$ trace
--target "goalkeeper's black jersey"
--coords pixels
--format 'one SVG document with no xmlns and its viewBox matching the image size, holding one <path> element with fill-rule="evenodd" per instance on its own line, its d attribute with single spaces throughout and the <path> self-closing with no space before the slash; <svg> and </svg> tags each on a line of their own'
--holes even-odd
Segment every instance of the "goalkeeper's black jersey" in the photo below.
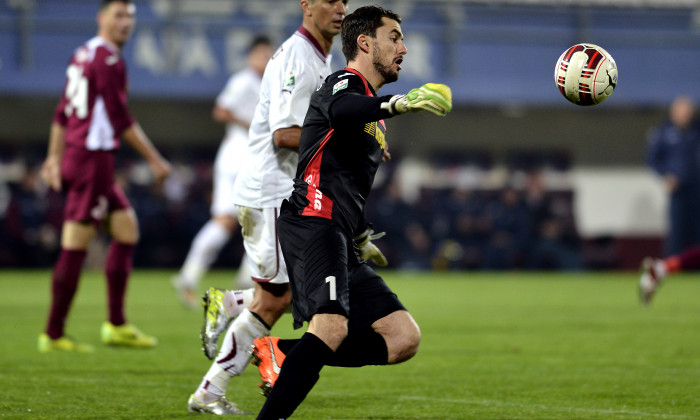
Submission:
<svg viewBox="0 0 700 420">
<path fill-rule="evenodd" d="M 363 208 L 383 155 L 386 127 L 383 119 L 391 117 L 390 113 L 379 106 L 389 100 L 390 96 L 377 98 L 372 87 L 360 73 L 349 67 L 328 76 L 322 86 L 311 98 L 309 108 L 303 125 L 299 148 L 299 161 L 292 195 L 289 200 L 295 213 L 306 216 L 314 216 L 335 220 L 352 238 L 355 229 L 362 220 Z"/>
</svg>

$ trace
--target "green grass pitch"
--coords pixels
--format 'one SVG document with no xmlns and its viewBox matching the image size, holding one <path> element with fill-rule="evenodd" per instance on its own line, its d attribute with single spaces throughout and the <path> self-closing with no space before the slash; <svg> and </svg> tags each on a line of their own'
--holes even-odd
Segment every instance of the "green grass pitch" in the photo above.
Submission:
<svg viewBox="0 0 700 420">
<path fill-rule="evenodd" d="M 417 319 L 424 335 L 417 357 L 398 366 L 347 369 L 325 368 L 318 383 L 293 417 L 303 419 L 700 419 L 700 277 L 682 274 L 669 279 L 650 308 L 641 308 L 636 297 L 636 273 L 537 274 L 533 273 L 381 273 Z M 106 315 L 104 282 L 99 272 L 85 272 L 69 319 L 67 333 L 96 346 L 95 354 L 39 354 L 36 348 L 37 336 L 43 328 L 49 301 L 49 271 L 0 271 L 0 417 L 36 419 L 166 419 L 191 418 L 185 403 L 210 365 L 200 349 L 198 336 L 202 312 L 183 309 L 168 283 L 172 272 L 136 270 L 131 279 L 127 314 L 130 321 L 159 338 L 161 344 L 154 350 L 111 349 L 99 344 L 99 328 Z M 228 397 L 248 411 L 257 412 L 264 401 L 257 391 L 257 369 L 251 365 L 229 388 Z M 213 272 L 208 277 L 205 285 L 229 286 L 234 274 L 230 272 Z M 277 335 L 296 338 L 301 332 L 292 330 L 288 314 L 272 330 Z"/>
</svg>

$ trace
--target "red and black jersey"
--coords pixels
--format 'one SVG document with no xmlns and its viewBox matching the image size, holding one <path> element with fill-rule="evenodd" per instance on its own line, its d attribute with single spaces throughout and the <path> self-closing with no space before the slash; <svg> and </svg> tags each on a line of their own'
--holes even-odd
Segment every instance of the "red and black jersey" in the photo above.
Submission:
<svg viewBox="0 0 700 420">
<path fill-rule="evenodd" d="M 388 102 L 390 96 L 376 97 L 373 89 L 362 74 L 350 67 L 329 75 L 319 90 L 312 96 L 303 126 L 299 148 L 299 161 L 292 195 L 289 200 L 295 213 L 305 216 L 314 216 L 335 220 L 352 238 L 355 229 L 361 223 L 364 205 L 383 155 L 386 127 L 383 119 L 392 116 L 388 111 L 381 109 L 381 103 Z"/>
</svg>

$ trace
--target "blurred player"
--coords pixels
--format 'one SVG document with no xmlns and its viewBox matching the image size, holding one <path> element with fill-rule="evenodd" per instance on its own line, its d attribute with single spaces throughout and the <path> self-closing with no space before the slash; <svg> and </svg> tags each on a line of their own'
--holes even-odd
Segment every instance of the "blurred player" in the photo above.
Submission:
<svg viewBox="0 0 700 420">
<path fill-rule="evenodd" d="M 693 271 L 700 270 L 700 247 L 693 247 L 678 254 L 669 256 L 663 259 L 648 257 L 643 260 L 642 264 L 640 281 L 639 285 L 640 297 L 643 304 L 648 305 L 651 301 L 656 291 L 660 285 L 668 275 L 685 271 Z"/>
<path fill-rule="evenodd" d="M 194 307 L 199 304 L 200 300 L 197 290 L 201 278 L 209 269 L 238 226 L 232 199 L 235 179 L 240 169 L 248 159 L 248 132 L 258 100 L 261 80 L 266 65 L 272 54 L 272 44 L 268 37 L 260 36 L 254 39 L 249 49 L 247 67 L 231 76 L 223 91 L 218 95 L 212 116 L 216 121 L 226 124 L 226 136 L 219 149 L 215 162 L 214 187 L 211 211 L 212 219 L 202 227 L 195 237 L 183 266 L 172 282 L 185 306 Z M 239 273 L 239 279 L 250 276 L 244 256 Z"/>
<path fill-rule="evenodd" d="M 359 7 L 343 21 L 341 36 L 347 67 L 330 75 L 312 97 L 301 135 L 298 166 L 292 196 L 283 203 L 277 226 L 292 289 L 294 325 L 297 329 L 308 321 L 308 331 L 290 349 L 282 350 L 277 338 L 266 337 L 255 340 L 255 356 L 259 361 L 263 380 L 273 387 L 257 419 L 284 419 L 290 416 L 315 384 L 324 365 L 348 366 L 399 364 L 417 353 L 421 335 L 418 325 L 387 285 L 360 256 L 353 238 L 356 226 L 361 222 L 365 202 L 384 154 L 386 126 L 384 120 L 405 112 L 426 110 L 443 116 L 452 109 L 450 88 L 444 85 L 428 84 L 402 95 L 376 97 L 376 90 L 398 79 L 406 49 L 398 15 L 377 6 Z"/>
<path fill-rule="evenodd" d="M 666 240 L 666 255 L 678 254 L 688 248 L 700 245 L 700 178 L 700 166 L 697 159 L 700 154 L 700 124 L 694 119 L 695 105 L 691 98 L 684 96 L 679 96 L 671 103 L 668 121 L 660 127 L 652 131 L 649 139 L 647 153 L 647 162 L 662 180 L 669 196 L 669 208 L 668 215 L 669 231 Z"/>
<path fill-rule="evenodd" d="M 112 238 L 107 257 L 105 270 L 108 296 L 108 320 L 103 323 L 101 331 L 102 342 L 109 345 L 149 348 L 157 344 L 156 338 L 144 334 L 127 322 L 124 312 L 125 293 L 132 266 L 133 252 L 139 236 L 137 219 L 125 195 L 114 179 L 115 153 L 120 144 L 120 137 L 146 159 L 158 183 L 163 181 L 171 171 L 170 165 L 159 153 L 131 115 L 127 106 L 127 78 L 125 64 L 121 56 L 121 49 L 131 36 L 135 21 L 135 7 L 129 0 L 103 0 L 97 17 L 98 35 L 76 50 L 68 66 L 65 90 L 57 108 L 51 130 L 47 157 L 42 168 L 42 177 L 55 191 L 63 190 L 66 196 L 61 241 L 61 251 L 52 276 L 52 303 L 45 332 L 39 336 L 38 347 L 40 352 L 59 351 L 91 351 L 92 347 L 69 338 L 64 333 L 64 325 L 76 290 L 89 243 L 96 234 L 98 226 L 104 225 Z"/>
<path fill-rule="evenodd" d="M 347 11 L 348 0 L 300 0 L 303 16 L 302 25 L 276 52 L 268 64 L 262 81 L 260 98 L 250 130 L 250 163 L 236 180 L 234 196 L 252 277 L 256 282 L 254 299 L 248 308 L 242 311 L 229 327 L 215 361 L 198 388 L 188 401 L 188 411 L 218 414 L 232 414 L 242 412 L 225 398 L 225 391 L 232 378 L 241 374 L 251 358 L 249 350 L 255 338 L 268 335 L 271 328 L 289 306 L 291 299 L 286 268 L 279 247 L 275 224 L 282 200 L 290 195 L 293 185 L 292 179 L 298 160 L 298 147 L 302 124 L 312 95 L 330 72 L 330 50 L 334 36 L 340 32 L 340 25 Z M 213 359 L 216 348 L 216 339 L 230 318 L 249 304 L 237 292 L 225 293 L 213 288 L 208 291 L 205 324 L 202 335 L 205 352 Z M 368 258 L 386 266 L 386 259 L 371 242 L 372 230 L 363 224 L 359 229 L 361 242 Z"/>
</svg>

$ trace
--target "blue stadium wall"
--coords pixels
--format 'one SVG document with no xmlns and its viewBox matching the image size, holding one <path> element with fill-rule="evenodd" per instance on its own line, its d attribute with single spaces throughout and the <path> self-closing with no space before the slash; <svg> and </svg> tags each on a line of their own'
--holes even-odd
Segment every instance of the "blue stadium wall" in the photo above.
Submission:
<svg viewBox="0 0 700 420">
<path fill-rule="evenodd" d="M 660 106 L 681 92 L 700 98 L 700 38 L 694 10 L 680 8 L 658 9 L 599 7 L 594 8 L 497 5 L 460 3 L 389 1 L 382 3 L 402 14 L 408 50 L 401 81 L 384 89 L 388 92 L 403 91 L 427 81 L 440 81 L 451 85 L 457 103 L 482 105 L 510 103 L 547 106 L 562 104 L 562 99 L 553 84 L 554 64 L 561 53 L 572 44 L 586 42 L 600 44 L 613 55 L 619 67 L 620 81 L 612 106 Z M 301 18 L 297 1 L 267 1 L 245 2 L 153 0 L 136 2 L 138 13 L 137 31 L 124 51 L 129 64 L 132 97 L 159 98 L 209 99 L 218 93 L 231 72 L 243 66 L 246 46 L 251 37 L 260 32 L 269 33 L 278 44 L 298 28 Z M 32 9 L 24 12 L 15 5 L 19 2 L 0 1 L 0 95 L 55 95 L 60 91 L 64 78 L 65 65 L 73 49 L 95 34 L 96 0 L 34 0 Z M 334 67 L 339 68 L 344 61 L 337 41 L 334 50 Z M 351 10 L 368 2 L 350 1 Z"/>
</svg>

